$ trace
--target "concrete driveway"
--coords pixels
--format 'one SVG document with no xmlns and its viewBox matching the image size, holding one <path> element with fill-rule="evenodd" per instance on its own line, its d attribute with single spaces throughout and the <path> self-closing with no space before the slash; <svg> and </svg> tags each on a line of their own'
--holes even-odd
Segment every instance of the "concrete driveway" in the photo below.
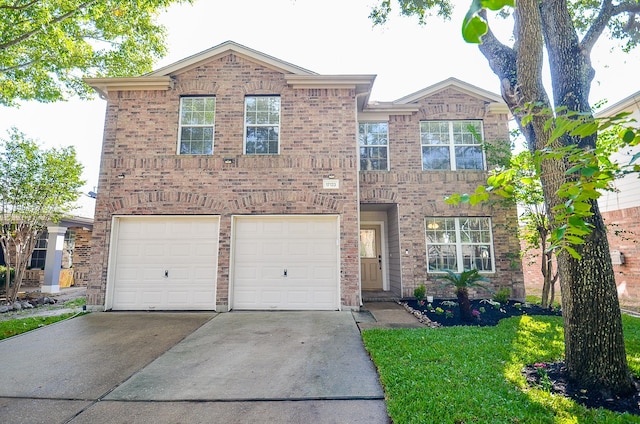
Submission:
<svg viewBox="0 0 640 424">
<path fill-rule="evenodd" d="M 0 342 L 0 356 L 4 363 L 0 377 L 0 418 L 7 423 L 234 423 L 389 423 L 383 396 L 375 368 L 363 346 L 355 320 L 350 312 L 232 312 L 223 314 L 205 313 L 93 313 L 15 337 Z"/>
</svg>

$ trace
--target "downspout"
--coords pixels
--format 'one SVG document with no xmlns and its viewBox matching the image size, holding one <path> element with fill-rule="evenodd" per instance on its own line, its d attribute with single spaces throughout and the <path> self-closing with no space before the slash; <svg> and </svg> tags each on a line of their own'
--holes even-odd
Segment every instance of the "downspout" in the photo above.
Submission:
<svg viewBox="0 0 640 424">
<path fill-rule="evenodd" d="M 360 229 L 361 222 L 360 217 L 361 216 L 360 209 L 360 173 L 359 166 L 360 162 L 359 153 L 360 153 L 358 136 L 359 132 L 359 122 L 358 118 L 359 114 L 358 99 L 361 97 L 366 98 L 372 92 L 369 90 L 355 95 L 355 115 L 356 119 L 355 126 L 355 133 L 356 135 L 355 140 L 357 156 L 357 167 L 358 167 L 356 180 L 357 188 L 356 194 L 357 196 L 357 221 L 358 229 Z M 360 308 L 364 305 L 362 296 L 361 275 L 361 258 L 358 252 L 358 281 L 359 303 Z M 358 234 L 358 244 L 361 242 Z"/>
</svg>

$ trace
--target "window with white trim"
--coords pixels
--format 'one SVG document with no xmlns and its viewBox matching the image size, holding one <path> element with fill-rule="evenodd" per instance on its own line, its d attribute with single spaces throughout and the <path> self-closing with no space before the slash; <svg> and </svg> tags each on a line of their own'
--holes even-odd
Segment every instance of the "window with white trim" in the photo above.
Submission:
<svg viewBox="0 0 640 424">
<path fill-rule="evenodd" d="M 215 114 L 215 97 L 209 96 L 207 97 L 184 97 L 180 99 L 179 145 L 179 154 L 204 155 L 209 155 L 213 153 L 214 130 Z"/>
<path fill-rule="evenodd" d="M 456 272 L 473 269 L 477 269 L 481 272 L 494 272 L 494 253 L 490 217 L 464 217 L 448 218 L 430 217 L 425 219 L 426 240 L 428 268 L 429 272 L 442 272 L 449 270 Z"/>
<path fill-rule="evenodd" d="M 48 243 L 48 231 L 42 231 L 37 239 L 29 261 L 29 269 L 45 269 L 45 264 L 46 254 Z"/>
<path fill-rule="evenodd" d="M 420 133 L 422 152 L 422 160 L 423 170 L 485 170 L 485 164 L 481 138 L 482 134 L 482 120 L 465 120 L 463 121 L 420 121 Z"/>
<path fill-rule="evenodd" d="M 279 154 L 280 115 L 280 110 L 281 104 L 279 96 L 247 96 L 245 99 L 245 154 Z"/>
<path fill-rule="evenodd" d="M 368 122 L 359 124 L 359 144 L 360 166 L 360 171 L 381 170 L 385 171 L 389 169 L 388 158 L 388 122 Z"/>
</svg>

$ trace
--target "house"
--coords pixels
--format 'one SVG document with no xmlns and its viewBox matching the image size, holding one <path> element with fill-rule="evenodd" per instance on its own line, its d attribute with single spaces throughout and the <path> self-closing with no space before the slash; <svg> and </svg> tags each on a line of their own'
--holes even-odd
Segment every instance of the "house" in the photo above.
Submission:
<svg viewBox="0 0 640 424">
<path fill-rule="evenodd" d="M 598 205 L 608 229 L 608 240 L 620 303 L 624 307 L 640 307 L 640 245 L 638 245 L 638 236 L 640 232 L 640 181 L 636 173 L 627 175 L 614 181 L 614 190 L 603 192 L 598 201 Z M 628 119 L 635 119 L 636 123 L 640 121 L 640 90 L 631 95 L 596 113 L 596 118 L 612 117 L 624 112 L 629 113 Z M 543 279 L 540 270 L 539 258 L 528 252 L 523 258 L 523 266 L 528 289 L 533 291 L 542 289 Z M 611 156 L 612 161 L 622 164 L 628 164 L 633 156 L 640 151 L 640 145 L 623 149 Z"/>
<path fill-rule="evenodd" d="M 615 190 L 606 192 L 597 200 L 609 232 L 608 238 L 619 297 L 622 305 L 629 307 L 640 307 L 640 245 L 638 245 L 638 235 L 640 235 L 640 181 L 636 172 L 616 180 L 614 184 Z M 628 119 L 635 119 L 634 125 L 640 129 L 640 90 L 597 113 L 596 117 L 611 117 L 623 112 L 630 113 Z M 640 146 L 621 149 L 611 159 L 622 164 L 628 164 L 633 156 L 640 152 Z"/>
<path fill-rule="evenodd" d="M 447 206 L 443 197 L 458 192 L 470 192 L 486 180 L 487 160 L 475 132 L 491 142 L 508 142 L 508 109 L 499 96 L 453 78 L 391 102 L 369 102 L 375 75 L 321 75 L 230 41 L 140 77 L 86 79 L 108 101 L 92 245 L 92 266 L 87 294 L 89 308 L 105 310 L 357 310 L 368 293 L 386 292 L 398 297 L 412 297 L 414 288 L 425 283 L 428 294 L 452 295 L 436 282 L 438 271 L 476 267 L 489 276 L 494 286 L 511 288 L 513 298 L 525 298 L 517 232 L 516 208 Z"/>
<path fill-rule="evenodd" d="M 90 255 L 90 245 L 94 211 L 95 199 L 83 194 L 78 200 L 72 214 L 55 223 L 51 223 L 47 226 L 47 230 L 42 232 L 31 255 L 21 286 L 21 290 L 30 291 L 37 289 L 44 293 L 58 293 L 61 288 L 73 286 L 87 286 Z M 0 265 L 5 265 L 5 259 L 1 248 L 0 251 Z"/>
</svg>

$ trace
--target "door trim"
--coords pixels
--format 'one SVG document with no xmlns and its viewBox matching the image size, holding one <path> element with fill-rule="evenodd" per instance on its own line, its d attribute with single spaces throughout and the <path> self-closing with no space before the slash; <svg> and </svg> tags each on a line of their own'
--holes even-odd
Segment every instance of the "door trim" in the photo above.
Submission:
<svg viewBox="0 0 640 424">
<path fill-rule="evenodd" d="M 382 270 L 382 283 L 383 291 L 389 291 L 390 289 L 388 275 L 388 262 L 387 241 L 387 237 L 385 223 L 384 221 L 360 221 L 360 227 L 368 225 L 379 225 L 381 233 L 380 235 L 381 241 Z M 360 289 L 362 293 L 362 288 L 360 283 Z"/>
</svg>

